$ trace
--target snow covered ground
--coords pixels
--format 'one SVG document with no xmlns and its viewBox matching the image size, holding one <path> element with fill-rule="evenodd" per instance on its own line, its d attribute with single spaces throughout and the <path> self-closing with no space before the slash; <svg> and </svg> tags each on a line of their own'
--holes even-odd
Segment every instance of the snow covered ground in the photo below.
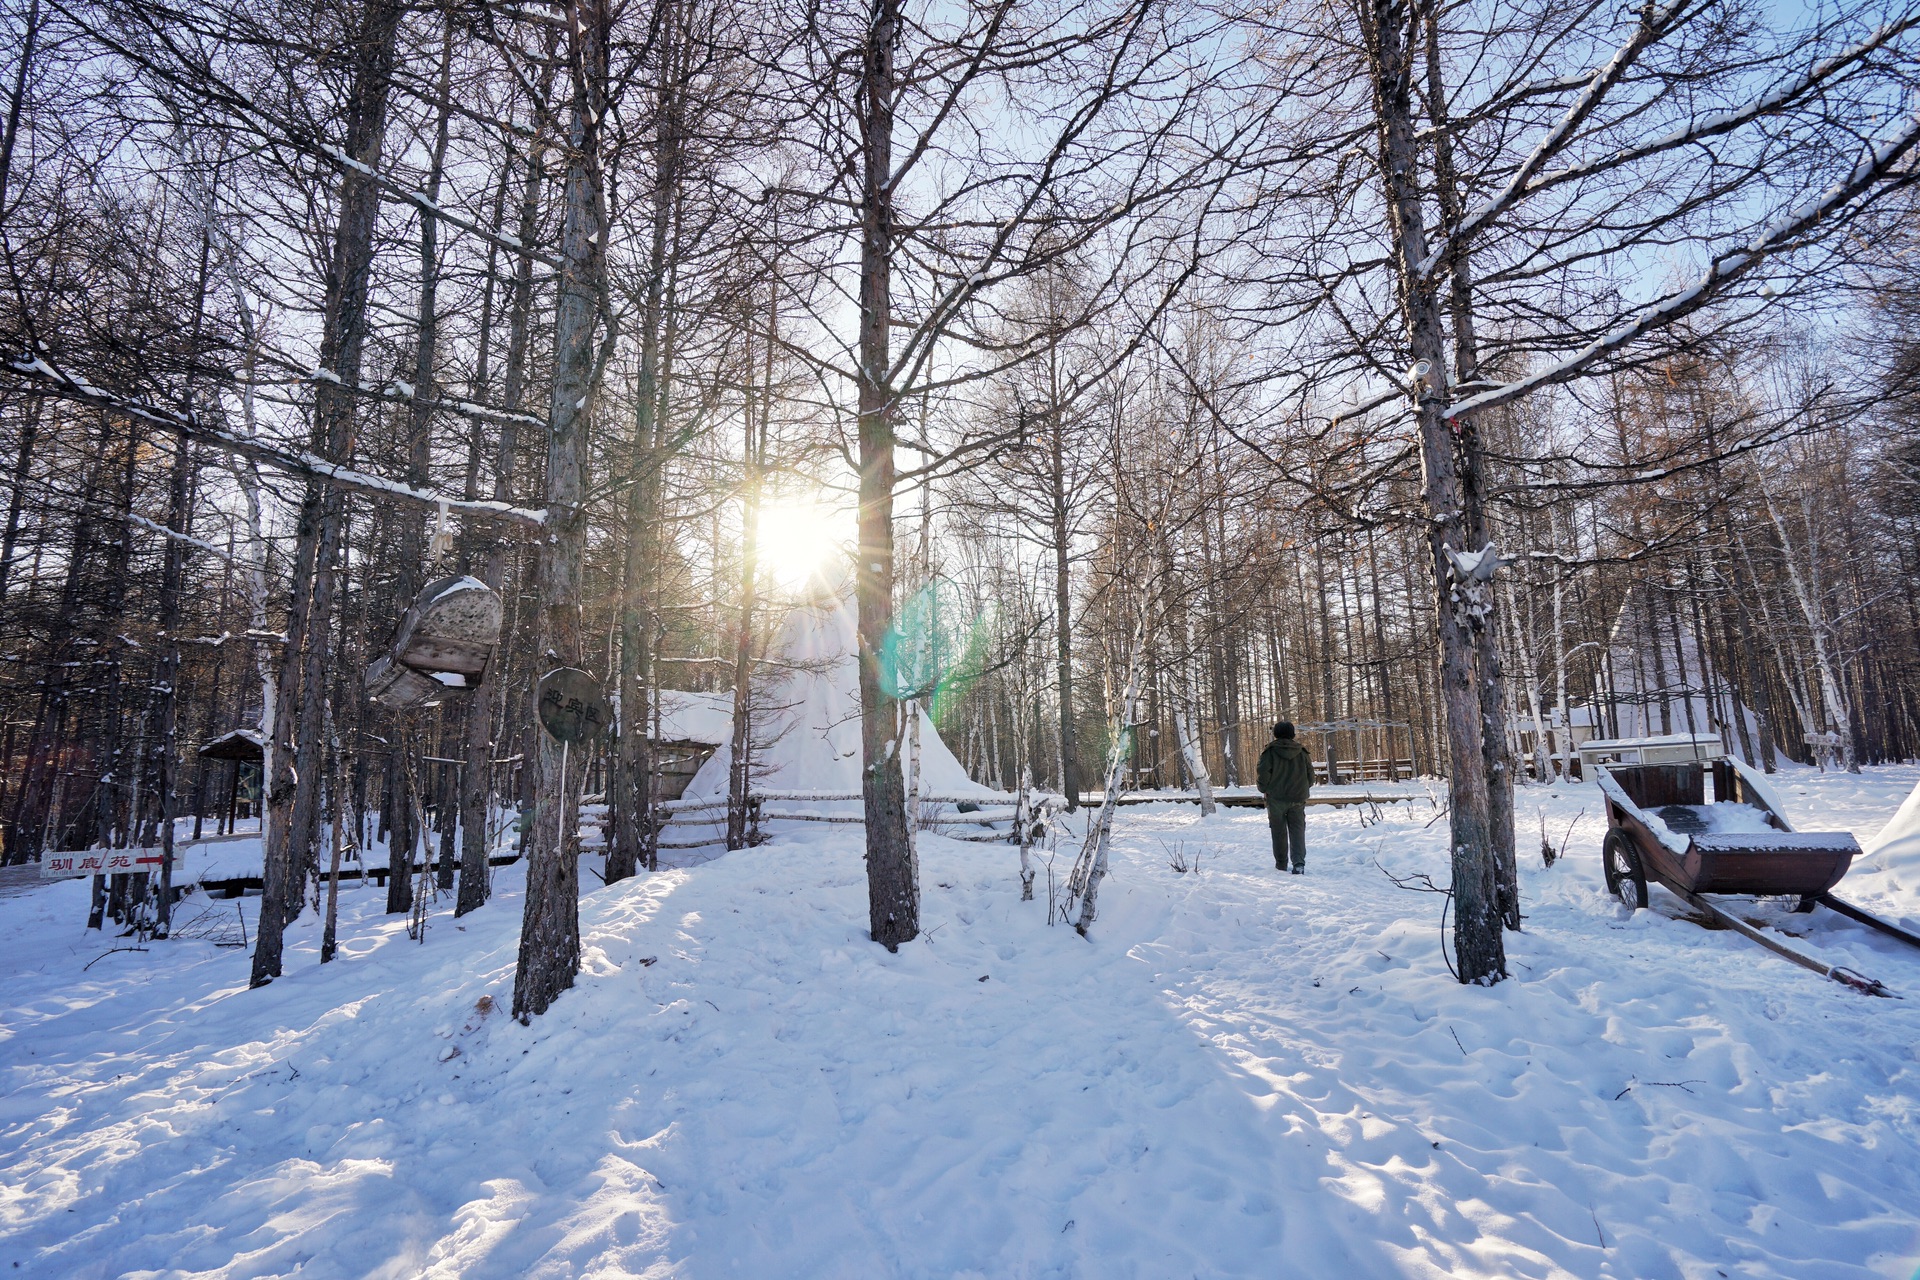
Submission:
<svg viewBox="0 0 1920 1280">
<path fill-rule="evenodd" d="M 1260 813 L 1157 804 L 1124 810 L 1092 941 L 1046 923 L 1046 900 L 1022 904 L 1011 849 L 924 838 L 925 936 L 892 956 L 868 942 L 858 829 L 830 829 L 589 893 L 582 903 L 586 971 L 549 1014 L 524 1029 L 506 1018 L 520 909 L 514 868 L 493 905 L 456 925 L 443 902 L 425 944 L 410 943 L 374 888 L 345 890 L 340 963 L 318 968 L 312 914 L 292 932 L 287 979 L 249 993 L 244 952 L 200 938 L 102 956 L 112 940 L 83 933 L 85 884 L 57 884 L 0 901 L 8 981 L 0 1049 L 0 1273 L 63 1277 L 1239 1277 L 1911 1277 L 1920 1261 L 1920 957 L 1827 912 L 1792 918 L 1776 903 L 1742 908 L 1910 997 L 1875 1001 L 1826 982 L 1733 935 L 1687 924 L 1670 894 L 1632 917 L 1602 892 L 1596 788 L 1527 787 L 1519 796 L 1528 931 L 1508 938 L 1515 979 L 1488 991 L 1453 984 L 1439 953 L 1440 898 L 1393 889 L 1376 866 L 1445 878 L 1443 825 L 1427 803 L 1310 812 L 1308 876 L 1275 874 Z M 1920 778 L 1912 766 L 1851 777 L 1794 772 L 1777 785 L 1798 825 L 1876 834 Z M 1863 866 L 1841 892 L 1912 922 L 1920 921 L 1920 868 Z M 1550 870 L 1537 857 L 1539 814 L 1568 855 Z"/>
</svg>

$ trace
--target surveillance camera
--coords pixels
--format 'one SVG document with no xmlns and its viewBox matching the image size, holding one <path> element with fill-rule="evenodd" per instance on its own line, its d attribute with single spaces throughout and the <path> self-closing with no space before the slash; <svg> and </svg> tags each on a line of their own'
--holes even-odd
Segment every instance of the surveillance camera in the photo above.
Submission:
<svg viewBox="0 0 1920 1280">
<path fill-rule="evenodd" d="M 1408 375 L 1411 388 L 1420 399 L 1440 394 L 1444 388 L 1444 375 L 1434 363 L 1425 359 L 1417 361 L 1410 369 Z"/>
</svg>

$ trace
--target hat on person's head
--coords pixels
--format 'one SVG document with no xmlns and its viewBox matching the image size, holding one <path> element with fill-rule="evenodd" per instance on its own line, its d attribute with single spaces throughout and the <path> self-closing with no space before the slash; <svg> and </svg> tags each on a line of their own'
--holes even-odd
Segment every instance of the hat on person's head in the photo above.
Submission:
<svg viewBox="0 0 1920 1280">
<path fill-rule="evenodd" d="M 1295 737 L 1295 727 L 1292 722 L 1282 720 L 1273 724 L 1273 734 L 1276 739 L 1291 739 Z"/>
</svg>

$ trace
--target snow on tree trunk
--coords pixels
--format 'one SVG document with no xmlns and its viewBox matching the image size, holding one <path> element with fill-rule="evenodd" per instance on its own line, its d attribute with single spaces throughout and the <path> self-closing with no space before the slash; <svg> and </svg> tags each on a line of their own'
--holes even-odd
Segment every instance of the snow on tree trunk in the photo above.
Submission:
<svg viewBox="0 0 1920 1280">
<path fill-rule="evenodd" d="M 1090 817 L 1085 840 L 1070 875 L 1063 915 L 1078 906 L 1074 927 L 1084 938 L 1096 916 L 1098 888 L 1107 873 L 1109 844 L 1114 813 L 1122 790 L 1138 711 L 1147 646 L 1150 606 L 1144 598 L 1138 607 L 1125 680 L 1114 717 L 1109 726 L 1110 743 L 1100 808 Z"/>
<path fill-rule="evenodd" d="M 1502 911 L 1490 819 L 1482 700 L 1475 672 L 1476 628 L 1485 622 L 1476 596 L 1486 584 L 1470 581 L 1463 521 L 1464 501 L 1452 429 L 1443 415 L 1445 355 L 1439 303 L 1420 266 L 1428 254 L 1419 180 L 1419 150 L 1411 98 L 1412 59 L 1404 24 L 1412 11 L 1383 0 L 1365 0 L 1359 11 L 1372 80 L 1382 175 L 1409 350 L 1416 365 L 1409 378 L 1414 399 L 1440 648 L 1441 697 L 1450 755 L 1449 781 L 1451 852 L 1457 970 L 1463 983 L 1492 983 L 1505 976 Z"/>
</svg>

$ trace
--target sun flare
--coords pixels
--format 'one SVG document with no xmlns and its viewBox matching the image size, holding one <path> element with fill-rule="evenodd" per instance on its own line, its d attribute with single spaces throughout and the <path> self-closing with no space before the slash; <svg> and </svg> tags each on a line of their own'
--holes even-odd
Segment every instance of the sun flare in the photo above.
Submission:
<svg viewBox="0 0 1920 1280">
<path fill-rule="evenodd" d="M 770 503 L 759 512 L 758 537 L 758 557 L 778 587 L 791 591 L 805 587 L 817 574 L 830 572 L 840 562 L 844 515 L 808 499 L 784 498 Z"/>
</svg>

